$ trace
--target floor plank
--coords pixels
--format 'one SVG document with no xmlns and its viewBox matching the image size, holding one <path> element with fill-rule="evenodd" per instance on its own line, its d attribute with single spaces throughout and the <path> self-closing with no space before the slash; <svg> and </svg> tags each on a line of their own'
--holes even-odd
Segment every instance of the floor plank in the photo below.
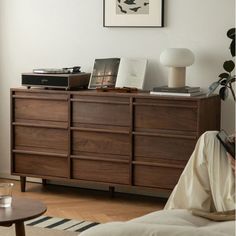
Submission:
<svg viewBox="0 0 236 236">
<path fill-rule="evenodd" d="M 45 186 L 41 184 L 27 182 L 27 191 L 24 193 L 20 192 L 20 182 L 11 180 L 0 179 L 0 182 L 14 182 L 13 196 L 18 196 L 41 200 L 47 205 L 48 209 L 46 215 L 57 217 L 75 219 L 79 219 L 105 223 L 103 222 L 118 221 L 125 221 L 155 211 L 162 209 L 165 205 L 166 199 L 127 194 L 116 193 L 114 198 L 110 198 L 109 192 L 103 191 L 91 190 L 79 188 L 54 185 L 49 184 Z"/>
</svg>

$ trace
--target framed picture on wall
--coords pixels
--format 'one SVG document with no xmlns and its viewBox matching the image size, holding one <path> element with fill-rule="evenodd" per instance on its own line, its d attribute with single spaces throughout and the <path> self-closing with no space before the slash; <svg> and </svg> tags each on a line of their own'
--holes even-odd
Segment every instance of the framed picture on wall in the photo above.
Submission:
<svg viewBox="0 0 236 236">
<path fill-rule="evenodd" d="M 104 27 L 163 27 L 164 11 L 164 0 L 103 0 L 103 23 Z"/>
</svg>

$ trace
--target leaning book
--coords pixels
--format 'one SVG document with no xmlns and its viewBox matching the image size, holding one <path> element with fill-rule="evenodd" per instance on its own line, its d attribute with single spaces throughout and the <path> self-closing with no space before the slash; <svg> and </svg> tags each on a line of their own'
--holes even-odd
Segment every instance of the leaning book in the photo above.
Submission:
<svg viewBox="0 0 236 236">
<path fill-rule="evenodd" d="M 153 95 L 168 96 L 178 96 L 191 97 L 198 96 L 206 94 L 205 93 L 201 91 L 197 92 L 188 93 L 184 93 L 170 92 L 160 92 L 150 91 L 150 94 Z"/>
</svg>

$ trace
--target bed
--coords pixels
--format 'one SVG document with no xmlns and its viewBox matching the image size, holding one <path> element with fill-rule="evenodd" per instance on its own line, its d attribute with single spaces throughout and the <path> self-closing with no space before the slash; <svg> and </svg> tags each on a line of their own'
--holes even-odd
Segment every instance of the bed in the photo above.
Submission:
<svg viewBox="0 0 236 236">
<path fill-rule="evenodd" d="M 192 215 L 191 211 L 180 209 L 176 209 L 174 210 L 165 210 L 154 212 L 144 216 L 125 222 L 113 222 L 99 225 L 81 233 L 80 236 L 227 236 L 235 236 L 235 221 L 227 221 L 217 222 L 213 221 L 200 217 Z"/>
</svg>

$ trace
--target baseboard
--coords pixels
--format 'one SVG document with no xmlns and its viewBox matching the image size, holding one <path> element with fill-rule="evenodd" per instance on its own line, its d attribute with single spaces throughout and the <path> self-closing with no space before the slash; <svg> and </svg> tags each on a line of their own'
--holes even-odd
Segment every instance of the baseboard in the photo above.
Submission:
<svg viewBox="0 0 236 236">
<path fill-rule="evenodd" d="M 157 192 L 149 190 L 140 190 L 128 189 L 124 187 L 116 187 L 114 192 L 121 193 L 131 194 L 140 195 L 154 197 L 164 198 L 168 198 L 169 195 L 165 194 L 167 193 L 159 192 L 157 194 Z M 87 189 L 91 189 L 105 191 L 109 191 L 109 188 L 102 185 L 102 187 L 98 182 L 97 184 L 93 183 L 89 184 L 85 184 L 79 183 L 81 184 L 65 182 L 59 181 L 51 180 L 47 182 L 50 184 L 65 186 L 76 187 Z"/>
<path fill-rule="evenodd" d="M 0 171 L 0 178 L 7 179 L 19 180 L 19 176 L 12 176 L 11 174 L 7 173 L 1 173 Z"/>
<path fill-rule="evenodd" d="M 105 191 L 109 189 L 99 185 L 92 185 L 92 184 L 88 186 L 88 185 L 83 184 L 79 184 L 66 182 L 53 180 L 47 180 L 47 184 L 59 185 L 60 186 L 77 187 L 91 189 L 101 190 Z M 12 180 L 20 180 L 20 177 L 18 176 L 12 175 L 8 173 L 1 173 L 0 171 L 0 178 Z M 27 182 L 38 183 L 42 183 L 42 179 L 38 178 L 27 177 Z"/>
<path fill-rule="evenodd" d="M 12 175 L 8 173 L 0 172 L 0 178 L 12 180 L 20 180 L 20 177 L 18 176 Z M 41 183 L 42 181 L 40 179 L 29 177 L 27 177 L 27 181 L 35 183 Z"/>
<path fill-rule="evenodd" d="M 62 186 L 73 187 L 77 187 L 87 189 L 99 190 L 104 191 L 108 191 L 108 188 L 105 187 L 98 184 L 81 184 L 65 182 L 61 181 L 51 180 L 47 180 L 47 184 L 57 185 Z M 165 194 L 167 193 L 158 192 L 158 193 L 152 191 L 138 190 L 129 190 L 121 187 L 117 187 L 115 190 L 115 192 L 131 194 L 134 194 L 148 196 L 155 197 L 166 198 L 169 196 Z M 8 173 L 1 173 L 0 171 L 0 178 L 2 178 L 11 180 L 20 180 L 20 178 L 19 176 L 15 176 Z M 40 183 L 42 183 L 42 179 L 27 177 L 27 182 Z"/>
</svg>

